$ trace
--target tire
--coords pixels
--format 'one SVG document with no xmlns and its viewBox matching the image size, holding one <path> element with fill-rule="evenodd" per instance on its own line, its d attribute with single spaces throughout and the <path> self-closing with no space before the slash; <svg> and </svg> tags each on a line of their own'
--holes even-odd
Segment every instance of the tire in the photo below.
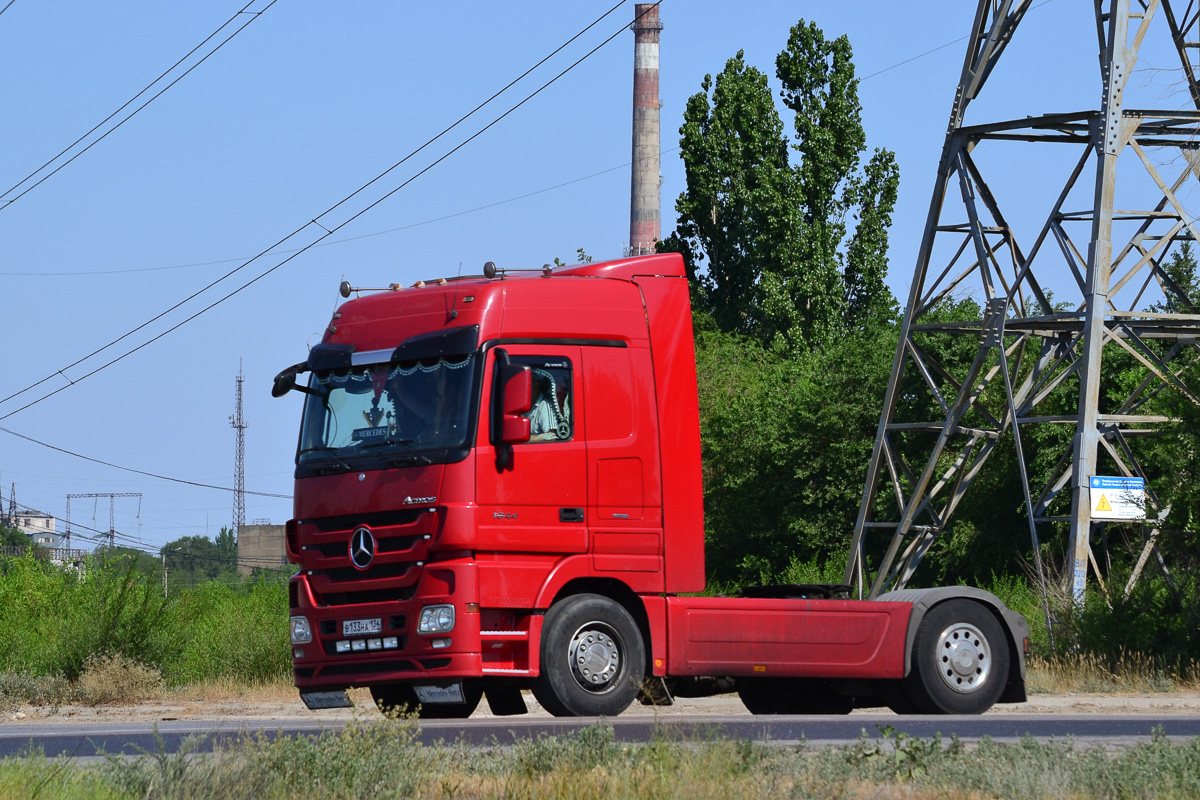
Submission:
<svg viewBox="0 0 1200 800">
<path fill-rule="evenodd" d="M 737 678 L 736 683 L 737 693 L 747 710 L 756 715 L 786 714 L 791 715 L 848 715 L 854 706 L 854 698 L 837 694 L 829 682 L 817 679 L 759 678 Z"/>
<path fill-rule="evenodd" d="M 1010 658 L 1007 636 L 999 621 L 986 607 L 974 601 L 958 599 L 935 605 L 921 621 L 913 645 L 910 673 L 903 681 L 904 694 L 920 714 L 981 714 L 995 704 L 1003 692 L 1009 676 Z"/>
<path fill-rule="evenodd" d="M 416 711 L 420 719 L 463 719 L 469 717 L 476 709 L 482 696 L 482 690 L 473 681 L 463 681 L 464 703 L 420 705 L 413 687 L 407 684 L 393 684 L 370 687 L 371 697 L 385 715 L 394 709 L 403 714 Z"/>
<path fill-rule="evenodd" d="M 542 629 L 540 653 L 540 675 L 533 683 L 533 693 L 542 707 L 555 716 L 616 716 L 628 707 L 637 695 L 643 679 L 646 658 L 643 640 L 637 624 L 626 609 L 609 598 L 592 594 L 583 594 L 570 597 L 552 606 L 546 614 Z"/>
</svg>

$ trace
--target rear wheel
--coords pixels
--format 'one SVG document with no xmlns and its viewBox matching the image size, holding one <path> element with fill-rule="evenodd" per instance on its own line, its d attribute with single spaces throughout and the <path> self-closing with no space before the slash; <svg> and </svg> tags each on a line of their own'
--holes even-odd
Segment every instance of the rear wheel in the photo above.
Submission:
<svg viewBox="0 0 1200 800">
<path fill-rule="evenodd" d="M 761 715 L 779 714 L 800 715 L 815 715 L 819 714 L 840 715 L 849 714 L 854 706 L 853 697 L 836 694 L 829 682 L 817 679 L 783 678 L 737 678 L 736 683 L 737 693 L 745 706 L 752 714 Z"/>
<path fill-rule="evenodd" d="M 1008 642 L 1001 624 L 989 610 L 977 602 L 958 599 L 939 604 L 929 611 L 921 621 L 913 645 L 910 673 L 903 683 L 905 695 L 920 712 L 928 714 L 981 714 L 999 699 L 1007 682 L 1010 665 Z"/>
<path fill-rule="evenodd" d="M 583 594 L 570 597 L 552 606 L 546 614 L 542 630 L 540 654 L 540 674 L 533 684 L 534 695 L 543 708 L 556 716 L 615 716 L 627 708 L 637 695 L 642 682 L 646 657 L 642 636 L 635 621 L 626 609 L 609 598 L 592 594 Z"/>
<path fill-rule="evenodd" d="M 482 690 L 474 682 L 464 680 L 462 688 L 465 703 L 454 703 L 420 704 L 412 687 L 407 684 L 398 684 L 371 686 L 370 691 L 375 704 L 386 714 L 394 709 L 399 713 L 410 713 L 417 710 L 420 719 L 461 719 L 469 717 L 477 707 L 482 696 Z"/>
</svg>

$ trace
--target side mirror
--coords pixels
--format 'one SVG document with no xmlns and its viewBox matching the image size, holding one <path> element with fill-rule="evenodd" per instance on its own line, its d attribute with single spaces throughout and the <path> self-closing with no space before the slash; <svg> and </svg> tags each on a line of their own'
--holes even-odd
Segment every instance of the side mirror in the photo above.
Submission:
<svg viewBox="0 0 1200 800">
<path fill-rule="evenodd" d="M 274 380 L 274 384 L 271 391 L 272 396 L 276 398 L 281 397 L 296 388 L 296 381 L 295 374 L 286 373 L 275 376 Z"/>
<path fill-rule="evenodd" d="M 531 410 L 533 402 L 532 394 L 533 386 L 531 368 L 524 365 L 506 364 L 501 367 L 501 380 L 503 388 L 503 414 L 524 414 Z"/>
<path fill-rule="evenodd" d="M 500 366 L 501 406 L 500 442 L 507 445 L 526 442 L 530 439 L 530 421 L 521 415 L 529 412 L 533 404 L 532 392 L 533 388 L 531 368 L 525 365 L 505 364 Z"/>
</svg>

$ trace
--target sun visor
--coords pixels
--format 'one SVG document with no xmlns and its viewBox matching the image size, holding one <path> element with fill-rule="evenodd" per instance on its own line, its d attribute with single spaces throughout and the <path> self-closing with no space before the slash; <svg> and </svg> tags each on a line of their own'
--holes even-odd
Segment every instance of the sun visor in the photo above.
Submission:
<svg viewBox="0 0 1200 800">
<path fill-rule="evenodd" d="M 478 347 L 479 325 L 471 325 L 430 333 L 417 335 L 406 340 L 392 352 L 391 361 L 395 362 L 439 357 L 449 355 L 463 355 L 474 352 Z"/>
<path fill-rule="evenodd" d="M 321 371 L 343 369 L 349 369 L 352 365 L 352 356 L 356 349 L 353 345 L 337 343 L 323 343 L 313 346 L 309 352 L 307 363 L 309 369 L 315 371 Z"/>
</svg>

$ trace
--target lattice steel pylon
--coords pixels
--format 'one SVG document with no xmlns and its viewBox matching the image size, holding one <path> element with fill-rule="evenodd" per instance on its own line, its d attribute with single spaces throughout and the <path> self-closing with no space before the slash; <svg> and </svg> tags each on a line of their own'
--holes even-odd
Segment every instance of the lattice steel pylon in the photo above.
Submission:
<svg viewBox="0 0 1200 800">
<path fill-rule="evenodd" d="M 1200 240 L 1193 213 L 1185 206 L 1200 177 L 1200 83 L 1196 63 L 1200 15 L 1196 0 L 1133 0 L 1098 0 L 1078 18 L 1099 41 L 1099 110 L 1039 115 L 966 126 L 964 119 L 1020 26 L 1032 27 L 1031 0 L 979 0 L 958 85 L 851 545 L 845 580 L 869 598 L 904 587 L 999 443 L 1011 441 L 1024 504 L 1037 574 L 1046 589 L 1038 531 L 1053 523 L 1069 527 L 1065 575 L 1076 602 L 1084 598 L 1088 562 L 1101 575 L 1090 545 L 1095 526 L 1089 495 L 1089 478 L 1098 474 L 1145 478 L 1137 453 L 1141 443 L 1176 421 L 1155 407 L 1155 399 L 1172 390 L 1197 403 L 1197 392 L 1179 374 L 1196 355 L 1200 323 L 1193 287 L 1178 285 L 1164 266 L 1178 243 Z M 986 152 L 1052 146 L 1073 152 L 1062 165 L 1066 180 L 1022 240 L 986 180 Z M 1129 81 L 1141 50 L 1157 44 L 1183 69 L 1178 91 L 1166 98 L 1186 110 L 1142 110 L 1130 106 Z M 1146 538 L 1126 592 L 1152 554 L 1166 570 L 1155 541 L 1165 510 L 1147 481 Z M 978 301 L 981 319 L 946 322 L 945 304 L 969 297 Z M 1122 384 L 1101 380 L 1104 355 L 1122 363 Z M 1075 432 L 1051 453 L 1055 429 Z M 1039 80 L 1056 81 L 1052 53 Z M 1029 217 L 1032 204 L 1024 197 L 1014 216 Z M 1080 230 L 1086 221 L 1090 238 L 1081 247 Z M 1046 172 L 1029 176 L 1030 183 L 1047 180 Z"/>
<path fill-rule="evenodd" d="M 66 495 L 66 527 L 63 539 L 63 549 L 71 549 L 72 522 L 71 511 L 71 499 L 78 499 L 89 498 L 96 499 L 106 497 L 110 499 L 109 527 L 107 532 L 103 534 L 105 543 L 110 550 L 116 547 L 115 514 L 115 498 L 121 498 L 134 497 L 138 498 L 138 509 L 137 516 L 140 525 L 140 514 L 142 493 L 122 493 L 103 492 L 99 493 L 74 493 Z"/>
<path fill-rule="evenodd" d="M 235 430 L 235 478 L 232 525 L 235 539 L 240 535 L 240 530 L 245 524 L 246 507 L 245 494 L 245 467 L 244 458 L 246 425 L 243 414 L 243 384 L 244 378 L 240 362 L 239 371 L 236 382 L 235 412 L 230 417 L 230 424 Z"/>
</svg>

